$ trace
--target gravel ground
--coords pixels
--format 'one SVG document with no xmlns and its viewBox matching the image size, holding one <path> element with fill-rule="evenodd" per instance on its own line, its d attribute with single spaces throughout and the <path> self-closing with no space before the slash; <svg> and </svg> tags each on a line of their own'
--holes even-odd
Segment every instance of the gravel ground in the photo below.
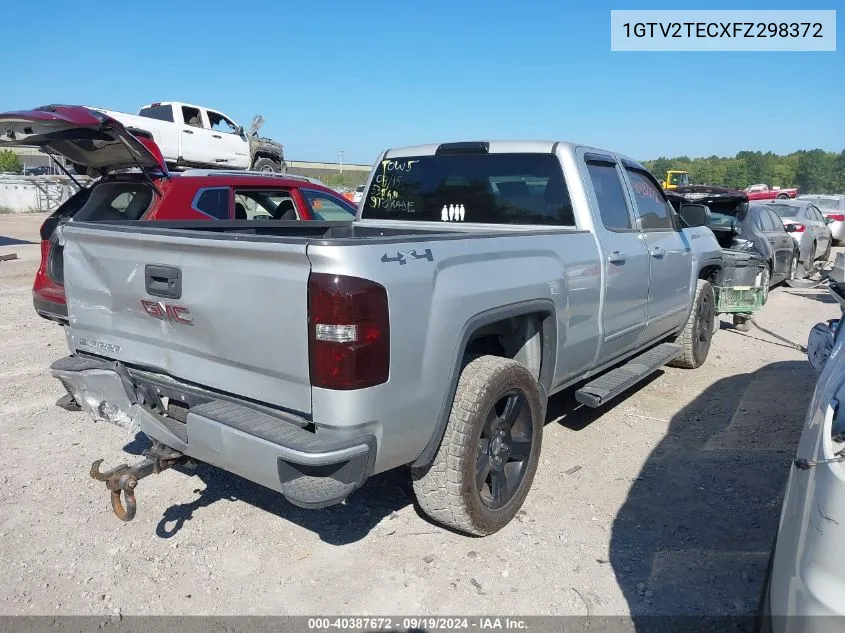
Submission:
<svg viewBox="0 0 845 633">
<path fill-rule="evenodd" d="M 540 466 L 533 489 L 518 519 L 496 535 L 482 539 L 464 537 L 435 527 L 416 513 L 406 472 L 399 470 L 372 479 L 344 505 L 320 511 L 299 510 L 273 492 L 211 467 L 200 467 L 194 477 L 173 470 L 143 480 L 138 488 L 138 518 L 124 525 L 111 514 L 104 485 L 88 477 L 91 461 L 104 457 L 106 468 L 134 458 L 147 444 L 122 429 L 53 407 L 63 388 L 49 376 L 48 364 L 67 353 L 61 328 L 34 315 L 29 288 L 40 257 L 37 230 L 44 215 L 0 216 L 0 255 L 15 251 L 20 258 L 0 265 L 0 463 L 0 606 L 0 614 L 365 614 L 559 614 L 564 615 L 751 614 L 755 609 L 788 471 L 816 375 L 799 352 L 758 331 L 741 334 L 724 322 L 704 367 L 693 371 L 667 368 L 604 410 L 576 410 L 570 393 L 552 398 Z M 839 314 L 824 292 L 775 289 L 757 321 L 784 336 L 803 343 L 812 324 Z"/>
</svg>

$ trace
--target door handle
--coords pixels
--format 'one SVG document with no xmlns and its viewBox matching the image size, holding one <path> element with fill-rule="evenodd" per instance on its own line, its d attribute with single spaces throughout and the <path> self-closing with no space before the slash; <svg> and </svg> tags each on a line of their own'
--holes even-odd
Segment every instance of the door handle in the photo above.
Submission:
<svg viewBox="0 0 845 633">
<path fill-rule="evenodd" d="M 181 298 L 182 283 L 181 272 L 180 268 L 161 265 L 145 265 L 145 290 L 150 295 L 166 298 L 177 299 Z"/>
<path fill-rule="evenodd" d="M 655 247 L 650 253 L 652 257 L 659 259 L 663 258 L 665 254 L 665 250 L 659 247 Z"/>
<path fill-rule="evenodd" d="M 627 258 L 626 254 L 617 250 L 610 253 L 607 257 L 607 261 L 610 263 L 619 265 L 624 264 Z"/>
<path fill-rule="evenodd" d="M 212 136 L 215 138 L 220 139 L 223 137 L 221 135 L 213 134 Z"/>
<path fill-rule="evenodd" d="M 182 131 L 187 134 L 193 134 L 193 131 L 185 129 Z"/>
</svg>

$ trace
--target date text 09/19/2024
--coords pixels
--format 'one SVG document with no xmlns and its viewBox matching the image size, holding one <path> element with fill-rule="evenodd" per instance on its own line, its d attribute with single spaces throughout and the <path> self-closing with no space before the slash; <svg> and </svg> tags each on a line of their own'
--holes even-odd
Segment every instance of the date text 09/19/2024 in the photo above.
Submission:
<svg viewBox="0 0 845 633">
<path fill-rule="evenodd" d="M 418 617 L 350 617 L 328 618 L 309 618 L 307 626 L 309 631 L 329 631 L 334 630 L 357 631 L 393 630 L 400 627 L 405 630 L 416 629 L 448 631 L 467 630 L 527 630 L 527 624 L 525 620 L 519 618 L 505 617 L 478 617 L 474 618 L 460 617 L 436 617 L 422 616 Z"/>
</svg>

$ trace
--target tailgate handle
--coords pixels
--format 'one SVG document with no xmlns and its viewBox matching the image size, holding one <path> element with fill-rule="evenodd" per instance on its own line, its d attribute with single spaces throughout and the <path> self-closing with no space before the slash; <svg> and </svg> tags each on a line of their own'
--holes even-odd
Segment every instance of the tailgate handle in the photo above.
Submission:
<svg viewBox="0 0 845 633">
<path fill-rule="evenodd" d="M 181 272 L 180 268 L 160 265 L 145 265 L 145 286 L 146 292 L 150 295 L 166 298 L 177 299 L 181 298 L 182 287 Z"/>
</svg>

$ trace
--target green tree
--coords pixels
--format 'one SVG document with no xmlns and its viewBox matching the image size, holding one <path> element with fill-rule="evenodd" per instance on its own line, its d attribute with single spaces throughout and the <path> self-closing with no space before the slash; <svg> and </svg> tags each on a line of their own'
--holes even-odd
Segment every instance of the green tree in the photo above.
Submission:
<svg viewBox="0 0 845 633">
<path fill-rule="evenodd" d="M 0 172 L 9 172 L 17 174 L 21 173 L 23 169 L 23 166 L 17 154 L 10 150 L 0 150 Z"/>
<path fill-rule="evenodd" d="M 779 155 L 775 153 L 744 150 L 731 157 L 710 156 L 705 158 L 691 158 L 684 156 L 670 158 L 664 157 L 649 161 L 643 161 L 644 165 L 660 178 L 665 177 L 665 172 L 670 169 L 690 171 L 693 184 L 707 184 L 741 189 L 751 184 L 764 183 L 779 187 L 798 187 L 802 193 L 845 193 L 845 151 L 836 153 L 815 149 L 798 151 L 787 155 Z"/>
</svg>

